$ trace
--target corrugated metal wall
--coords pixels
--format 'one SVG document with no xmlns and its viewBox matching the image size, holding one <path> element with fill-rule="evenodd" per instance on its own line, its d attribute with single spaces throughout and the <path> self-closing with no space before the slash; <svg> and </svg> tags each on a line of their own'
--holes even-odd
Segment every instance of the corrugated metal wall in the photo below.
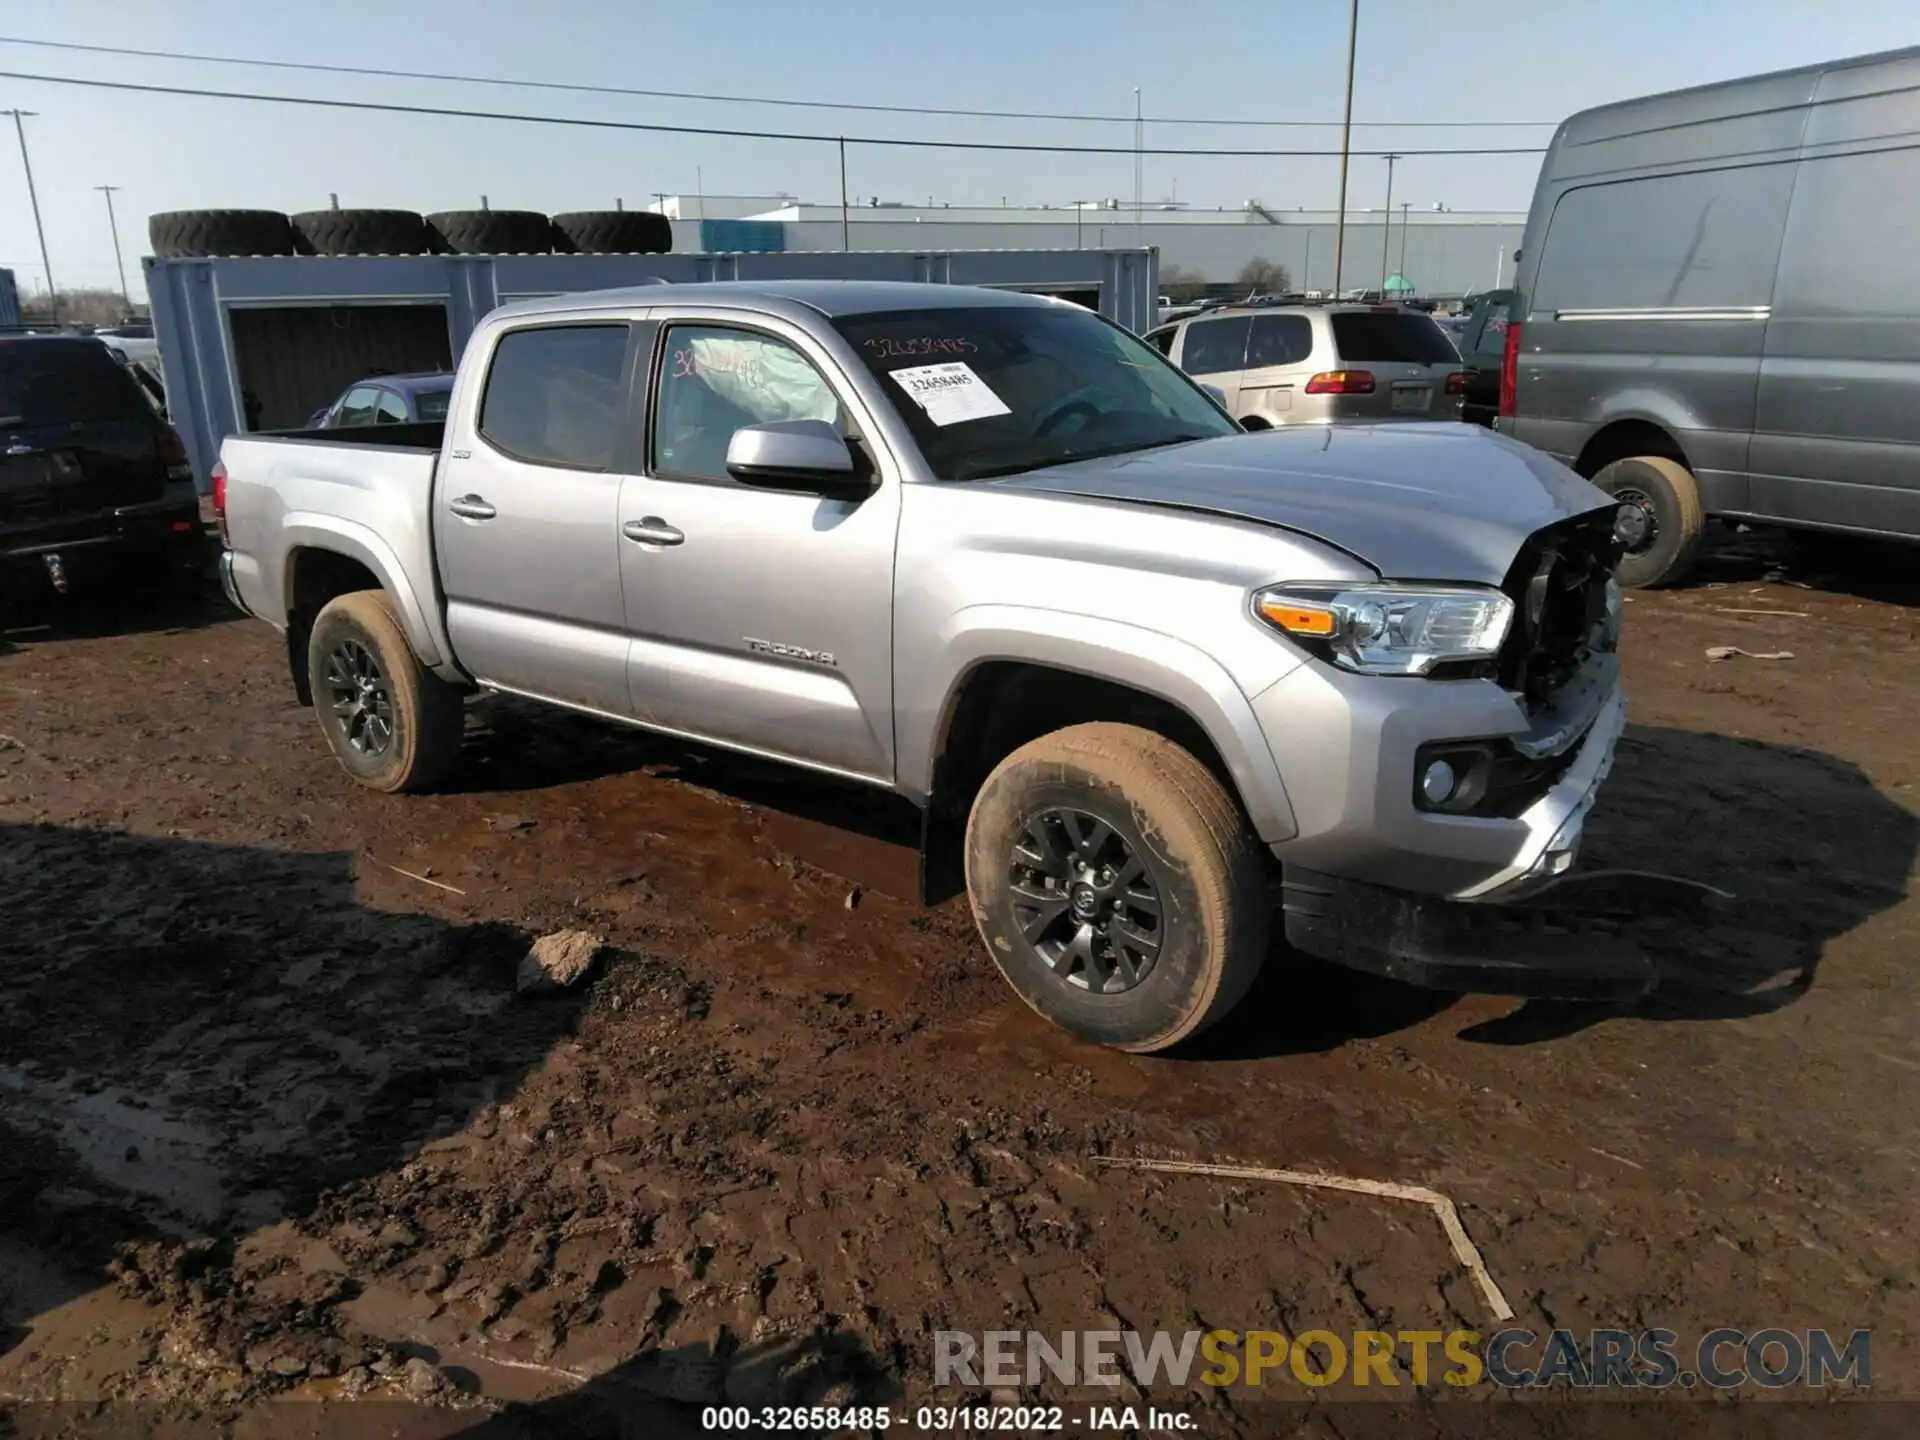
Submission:
<svg viewBox="0 0 1920 1440">
<path fill-rule="evenodd" d="M 380 305 L 233 309 L 230 320 L 235 362 L 250 430 L 295 428 L 304 425 L 314 410 L 336 398 L 350 383 L 378 369 L 397 374 L 451 369 L 452 360 L 447 313 L 444 305 Z"/>
</svg>

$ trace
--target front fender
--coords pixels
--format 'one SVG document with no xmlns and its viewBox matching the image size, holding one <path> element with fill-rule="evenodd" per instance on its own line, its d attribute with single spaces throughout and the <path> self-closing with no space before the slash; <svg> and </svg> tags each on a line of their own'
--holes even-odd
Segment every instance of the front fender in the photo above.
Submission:
<svg viewBox="0 0 1920 1440">
<path fill-rule="evenodd" d="M 308 548 L 340 554 L 365 566 L 391 598 L 409 642 L 420 662 L 431 669 L 449 670 L 454 664 L 437 608 L 428 604 L 392 548 L 372 529 L 352 521 L 316 512 L 288 511 L 279 528 L 285 546 L 279 588 L 285 613 L 291 613 L 293 605 L 291 559 L 296 550 Z"/>
<path fill-rule="evenodd" d="M 1077 673 L 1131 687 L 1176 705 L 1201 726 L 1223 759 L 1258 835 L 1269 844 L 1292 838 L 1298 832 L 1290 803 L 1270 748 L 1247 697 L 1219 662 L 1189 643 L 1144 627 L 1101 617 L 1007 605 L 979 605 L 953 613 L 938 633 L 939 675 L 922 701 L 903 696 L 900 777 L 902 790 L 922 798 L 931 794 L 934 759 L 962 688 L 980 665 L 996 662 L 1026 663 Z"/>
</svg>

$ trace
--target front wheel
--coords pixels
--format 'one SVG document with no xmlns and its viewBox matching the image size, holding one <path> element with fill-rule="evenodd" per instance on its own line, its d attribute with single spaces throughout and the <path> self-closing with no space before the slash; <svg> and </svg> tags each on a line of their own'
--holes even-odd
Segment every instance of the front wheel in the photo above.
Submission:
<svg viewBox="0 0 1920 1440">
<path fill-rule="evenodd" d="M 340 595 L 322 607 L 313 624 L 308 645 L 308 670 L 311 693 L 327 743 L 343 767 L 361 784 L 384 793 L 427 790 L 450 769 L 458 755 L 463 719 L 461 692 L 424 668 L 413 653 L 389 597 L 380 590 L 366 590 Z"/>
<path fill-rule="evenodd" d="M 1271 914 L 1266 869 L 1257 840 L 1227 789 L 1189 751 L 1153 732 L 1125 725 L 1094 722 L 1054 732 L 1011 753 L 989 776 L 974 803 L 967 827 L 965 857 L 969 898 L 983 940 L 1002 974 L 1032 1009 L 1079 1037 L 1130 1052 L 1159 1052 L 1195 1035 L 1225 1015 L 1246 993 L 1266 956 Z"/>
</svg>

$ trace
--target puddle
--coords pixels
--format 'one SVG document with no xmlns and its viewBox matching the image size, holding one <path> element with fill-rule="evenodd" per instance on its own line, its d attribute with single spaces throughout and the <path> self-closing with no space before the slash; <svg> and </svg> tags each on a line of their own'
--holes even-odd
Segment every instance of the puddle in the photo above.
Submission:
<svg viewBox="0 0 1920 1440">
<path fill-rule="evenodd" d="M 224 1136 L 110 1088 L 87 1094 L 60 1082 L 46 1082 L 22 1070 L 0 1067 L 0 1095 L 6 1102 L 9 1119 L 56 1142 L 95 1177 L 118 1190 L 153 1201 L 163 1214 L 149 1216 L 155 1223 L 185 1236 L 225 1222 L 249 1226 L 266 1222 L 280 1209 L 280 1197 L 254 1193 L 236 1208 L 225 1180 L 221 1157 L 228 1147 Z"/>
</svg>

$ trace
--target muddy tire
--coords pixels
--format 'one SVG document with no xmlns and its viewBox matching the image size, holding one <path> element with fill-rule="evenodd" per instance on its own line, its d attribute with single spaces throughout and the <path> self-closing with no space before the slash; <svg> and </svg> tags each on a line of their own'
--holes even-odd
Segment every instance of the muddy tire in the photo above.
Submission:
<svg viewBox="0 0 1920 1440">
<path fill-rule="evenodd" d="M 384 793 L 426 790 L 446 774 L 458 757 L 463 719 L 461 692 L 424 668 L 413 653 L 389 598 L 380 590 L 365 590 L 338 596 L 321 609 L 312 626 L 308 647 L 308 674 L 316 713 L 330 749 L 350 775 L 363 785 Z"/>
<path fill-rule="evenodd" d="M 1266 956 L 1271 919 L 1267 871 L 1258 842 L 1229 792 L 1190 752 L 1155 733 L 1127 725 L 1094 723 L 1056 731 L 1014 751 L 991 773 L 973 804 L 966 831 L 965 865 L 969 898 L 982 939 L 1005 978 L 1034 1010 L 1078 1037 L 1123 1050 L 1153 1053 L 1201 1032 L 1228 1012 L 1246 993 Z"/>
<path fill-rule="evenodd" d="M 1592 481 L 1600 489 L 1640 508 L 1649 524 L 1647 540 L 1629 548 L 1619 567 L 1619 584 L 1631 588 L 1650 588 L 1679 583 L 1696 560 L 1702 545 L 1705 516 L 1696 481 L 1684 465 L 1662 456 L 1641 456 L 1619 459 L 1601 469 Z"/>
</svg>

